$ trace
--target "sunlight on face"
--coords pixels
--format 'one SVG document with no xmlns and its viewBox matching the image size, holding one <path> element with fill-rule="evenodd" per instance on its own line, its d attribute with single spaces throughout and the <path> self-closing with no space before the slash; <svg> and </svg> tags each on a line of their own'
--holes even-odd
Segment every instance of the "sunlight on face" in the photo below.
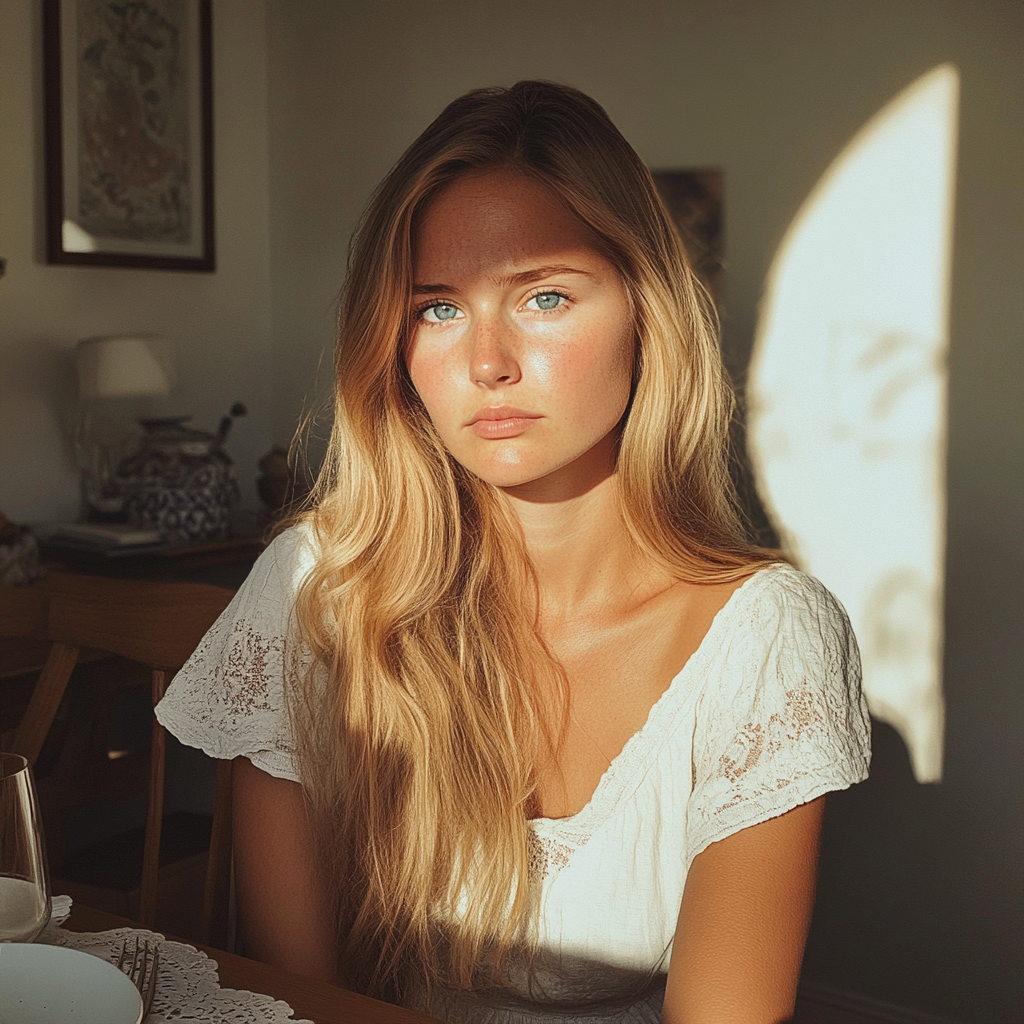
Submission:
<svg viewBox="0 0 1024 1024">
<path fill-rule="evenodd" d="M 410 377 L 439 435 L 454 458 L 483 480 L 536 500 L 551 500 L 592 487 L 614 471 L 614 440 L 629 399 L 633 357 L 633 331 L 626 292 L 616 269 L 599 251 L 590 230 L 544 187 L 527 176 L 509 172 L 468 173 L 444 189 L 426 208 L 415 231 L 413 321 L 406 356 Z"/>
</svg>

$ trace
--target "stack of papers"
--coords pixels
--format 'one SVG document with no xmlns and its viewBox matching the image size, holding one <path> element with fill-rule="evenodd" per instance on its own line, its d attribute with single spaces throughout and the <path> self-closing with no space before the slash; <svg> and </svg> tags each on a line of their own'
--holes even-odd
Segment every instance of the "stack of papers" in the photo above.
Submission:
<svg viewBox="0 0 1024 1024">
<path fill-rule="evenodd" d="M 126 524 L 83 523 L 59 526 L 57 536 L 107 547 L 128 547 L 159 544 L 163 539 L 157 530 L 137 527 Z"/>
</svg>

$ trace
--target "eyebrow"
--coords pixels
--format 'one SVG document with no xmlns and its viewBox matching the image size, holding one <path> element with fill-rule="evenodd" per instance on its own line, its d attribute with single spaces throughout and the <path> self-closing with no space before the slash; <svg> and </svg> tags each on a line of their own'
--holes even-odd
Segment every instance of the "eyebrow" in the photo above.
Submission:
<svg viewBox="0 0 1024 1024">
<path fill-rule="evenodd" d="M 496 278 L 495 283 L 502 286 L 518 286 L 559 274 L 571 274 L 592 277 L 590 272 L 566 265 L 559 264 L 543 266 Z M 452 285 L 440 283 L 428 283 L 413 285 L 413 295 L 446 293 L 451 294 L 458 294 L 460 290 Z"/>
</svg>

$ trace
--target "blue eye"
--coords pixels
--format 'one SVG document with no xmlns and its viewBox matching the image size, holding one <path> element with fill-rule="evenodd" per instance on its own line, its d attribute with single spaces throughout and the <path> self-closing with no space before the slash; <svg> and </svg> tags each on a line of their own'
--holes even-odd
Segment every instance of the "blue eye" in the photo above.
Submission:
<svg viewBox="0 0 1024 1024">
<path fill-rule="evenodd" d="M 565 296 L 555 292 L 543 293 L 533 296 L 526 304 L 528 308 L 534 308 L 544 311 L 551 310 L 558 307 L 565 300 Z"/>
<path fill-rule="evenodd" d="M 451 304 L 442 302 L 431 305 L 423 309 L 420 315 L 422 319 L 431 322 L 436 323 L 449 321 L 455 319 L 459 313 L 458 307 Z"/>
</svg>

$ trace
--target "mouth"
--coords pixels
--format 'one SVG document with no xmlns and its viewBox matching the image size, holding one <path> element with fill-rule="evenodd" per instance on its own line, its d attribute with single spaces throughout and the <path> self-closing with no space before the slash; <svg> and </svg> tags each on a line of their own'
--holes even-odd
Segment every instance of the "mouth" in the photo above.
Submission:
<svg viewBox="0 0 1024 1024">
<path fill-rule="evenodd" d="M 519 436 L 542 417 L 514 407 L 502 406 L 498 407 L 481 409 L 467 424 L 476 435 L 485 439 L 502 439 Z"/>
</svg>

